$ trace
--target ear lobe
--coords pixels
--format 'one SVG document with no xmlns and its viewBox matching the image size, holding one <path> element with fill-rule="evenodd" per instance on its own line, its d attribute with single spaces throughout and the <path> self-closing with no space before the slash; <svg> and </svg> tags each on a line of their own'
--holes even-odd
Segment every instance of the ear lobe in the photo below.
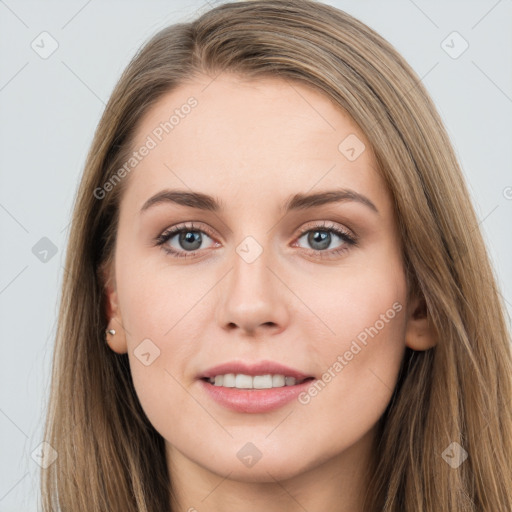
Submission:
<svg viewBox="0 0 512 512">
<path fill-rule="evenodd" d="M 408 315 L 406 327 L 405 340 L 406 345 L 413 350 L 420 351 L 428 350 L 436 345 L 438 341 L 438 337 L 430 318 L 424 297 L 416 297 L 408 306 Z"/>
<path fill-rule="evenodd" d="M 103 287 L 105 295 L 105 302 L 107 321 L 106 330 L 114 329 L 116 334 L 106 334 L 106 342 L 115 353 L 123 354 L 127 352 L 127 345 L 118 298 L 117 288 L 113 269 L 104 267 L 99 271 L 102 278 Z"/>
</svg>

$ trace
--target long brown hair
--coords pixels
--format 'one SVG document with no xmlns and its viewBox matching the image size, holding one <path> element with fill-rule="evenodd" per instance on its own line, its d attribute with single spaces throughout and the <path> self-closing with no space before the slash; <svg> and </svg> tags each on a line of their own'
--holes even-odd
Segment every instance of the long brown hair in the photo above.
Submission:
<svg viewBox="0 0 512 512">
<path fill-rule="evenodd" d="M 172 510 L 170 479 L 165 458 L 164 441 L 144 415 L 133 386 L 127 356 L 112 352 L 103 340 L 107 319 L 102 271 L 112 263 L 120 202 L 127 178 L 99 198 L 98 190 L 115 175 L 129 156 L 135 130 L 142 116 L 164 95 L 201 72 L 214 78 L 220 72 L 231 72 L 249 78 L 279 77 L 314 87 L 344 109 L 366 134 L 391 193 L 400 230 L 410 294 L 421 294 L 440 342 L 427 352 L 406 351 L 397 387 L 379 426 L 375 468 L 367 494 L 366 511 L 410 512 L 499 512 L 512 511 L 512 358 L 503 305 L 463 178 L 444 128 L 432 102 L 416 74 L 390 44 L 364 24 L 337 9 L 312 0 L 259 0 L 222 4 L 193 21 L 164 28 L 145 44 L 126 68 L 112 94 L 95 133 L 76 198 L 65 267 L 45 434 L 45 440 L 58 452 L 57 460 L 42 472 L 42 496 L 44 511 L 89 512 L 159 512 Z M 445 453 L 454 447 L 469 456 L 457 468 L 447 463 Z"/>
</svg>

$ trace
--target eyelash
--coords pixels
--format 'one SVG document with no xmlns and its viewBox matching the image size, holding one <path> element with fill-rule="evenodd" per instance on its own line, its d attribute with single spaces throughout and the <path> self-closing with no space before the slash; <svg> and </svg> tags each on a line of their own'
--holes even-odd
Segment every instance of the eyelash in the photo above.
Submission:
<svg viewBox="0 0 512 512">
<path fill-rule="evenodd" d="M 316 231 L 333 233 L 339 237 L 345 244 L 337 248 L 329 251 L 310 249 L 304 249 L 310 254 L 324 258 L 330 258 L 338 255 L 348 250 L 349 248 L 357 245 L 357 239 L 346 231 L 332 224 L 325 223 L 311 226 L 303 229 L 298 236 L 297 240 L 307 233 Z M 171 227 L 155 238 L 155 245 L 159 246 L 168 254 L 172 257 L 181 258 L 195 257 L 201 250 L 189 251 L 177 251 L 163 245 L 176 235 L 185 232 L 199 232 L 207 234 L 211 239 L 215 238 L 209 230 L 204 228 L 200 229 L 192 224 L 189 225 L 180 225 Z"/>
</svg>

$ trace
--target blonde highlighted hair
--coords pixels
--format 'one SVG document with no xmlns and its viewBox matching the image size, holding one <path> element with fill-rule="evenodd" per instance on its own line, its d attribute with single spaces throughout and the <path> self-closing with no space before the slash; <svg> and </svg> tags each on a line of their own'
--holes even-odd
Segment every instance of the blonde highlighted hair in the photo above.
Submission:
<svg viewBox="0 0 512 512">
<path fill-rule="evenodd" d="M 396 389 L 379 426 L 374 468 L 364 510 L 391 512 L 512 512 L 512 365 L 510 337 L 505 320 L 505 312 L 459 165 L 439 116 L 416 74 L 390 44 L 360 21 L 339 10 L 312 0 L 255 0 L 218 5 L 192 22 L 174 25 L 161 30 L 143 46 L 124 71 L 111 96 L 95 133 L 75 202 L 64 276 L 44 438 L 58 453 L 57 460 L 40 474 L 43 511 L 88 512 L 159 512 L 172 510 L 172 491 L 165 456 L 164 442 L 145 416 L 133 387 L 127 356 L 113 353 L 103 340 L 107 321 L 103 271 L 112 262 L 120 203 L 126 178 L 99 200 L 94 192 L 116 173 L 132 150 L 133 135 L 142 116 L 165 94 L 201 73 L 213 76 L 227 71 L 252 79 L 276 77 L 314 87 L 347 112 L 367 136 L 393 199 L 402 242 L 410 293 L 424 296 L 429 316 L 440 340 L 436 346 L 424 352 L 406 351 Z M 456 441 L 469 455 L 461 465 L 453 469 L 443 458 L 443 452 Z"/>
</svg>

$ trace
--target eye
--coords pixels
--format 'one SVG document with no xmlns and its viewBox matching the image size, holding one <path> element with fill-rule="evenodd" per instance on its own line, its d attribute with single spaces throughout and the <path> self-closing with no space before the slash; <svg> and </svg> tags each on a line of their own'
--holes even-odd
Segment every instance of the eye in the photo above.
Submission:
<svg viewBox="0 0 512 512">
<path fill-rule="evenodd" d="M 312 249 L 304 248 L 313 254 L 323 253 L 325 253 L 330 256 L 335 256 L 347 250 L 351 247 L 357 244 L 357 239 L 347 231 L 333 224 L 323 223 L 324 224 L 313 226 L 303 230 L 297 241 L 305 239 Z M 338 239 L 338 243 L 332 248 L 332 243 Z M 320 255 L 324 258 L 324 254 Z M 325 250 L 330 248 L 330 250 Z"/>
<path fill-rule="evenodd" d="M 200 250 L 221 245 L 213 240 L 212 235 L 206 227 L 200 229 L 191 222 L 189 225 L 179 225 L 171 227 L 155 238 L 155 244 L 162 247 L 165 252 L 173 257 L 180 258 L 195 257 Z M 320 258 L 336 256 L 348 250 L 352 246 L 357 245 L 357 239 L 349 232 L 334 224 L 324 223 L 311 226 L 303 229 L 294 246 L 303 238 L 312 248 L 302 248 L 312 255 Z M 210 241 L 205 248 L 204 243 Z M 331 245 L 337 241 L 337 245 Z"/>
<path fill-rule="evenodd" d="M 192 224 L 190 225 L 183 225 L 173 226 L 161 234 L 155 239 L 156 245 L 161 246 L 164 251 L 175 257 L 188 257 L 193 256 L 201 249 L 205 249 L 203 242 L 208 239 L 212 241 L 212 238 L 203 230 L 198 229 Z"/>
</svg>

